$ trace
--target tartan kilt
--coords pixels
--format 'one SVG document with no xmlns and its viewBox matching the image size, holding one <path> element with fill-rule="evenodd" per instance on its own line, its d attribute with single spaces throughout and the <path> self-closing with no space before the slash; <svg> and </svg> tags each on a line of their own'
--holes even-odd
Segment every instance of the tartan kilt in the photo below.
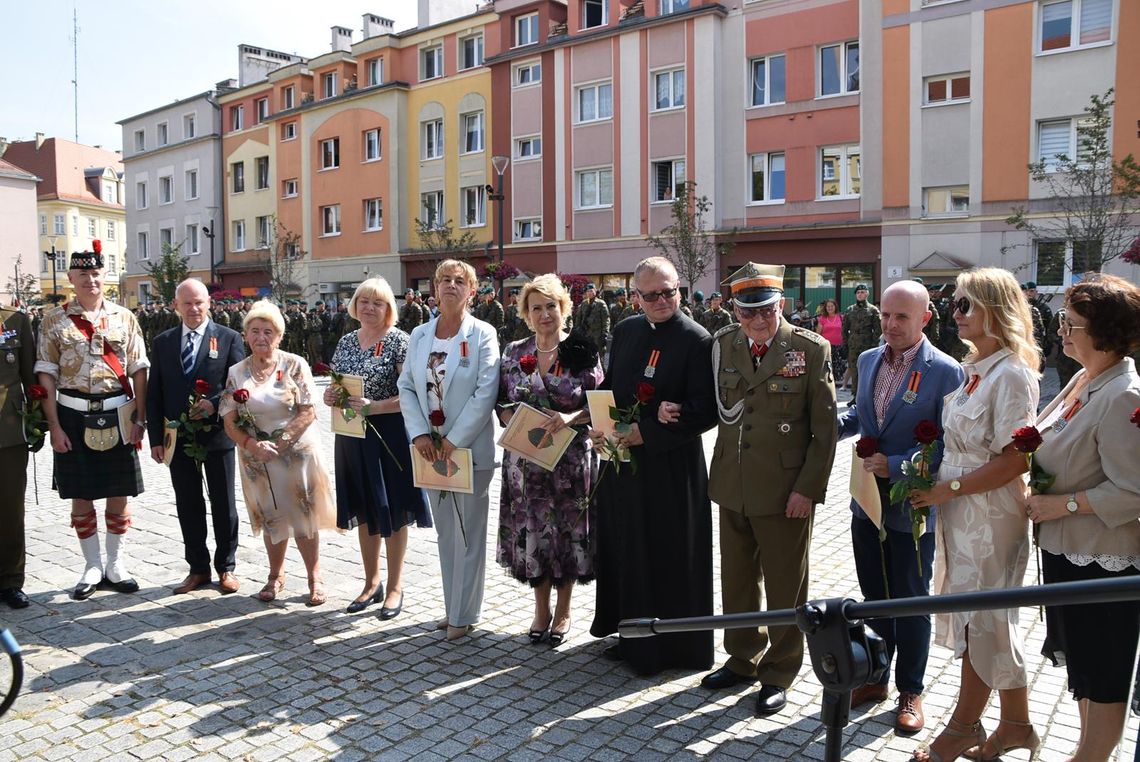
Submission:
<svg viewBox="0 0 1140 762">
<path fill-rule="evenodd" d="M 53 487 L 58 491 L 60 498 L 74 498 L 92 500 L 110 497 L 136 496 L 144 491 L 140 461 L 135 446 L 121 444 L 109 450 L 100 452 L 89 449 L 84 443 L 84 414 L 61 405 L 57 409 L 60 426 L 71 442 L 72 450 L 66 453 L 54 453 Z"/>
</svg>

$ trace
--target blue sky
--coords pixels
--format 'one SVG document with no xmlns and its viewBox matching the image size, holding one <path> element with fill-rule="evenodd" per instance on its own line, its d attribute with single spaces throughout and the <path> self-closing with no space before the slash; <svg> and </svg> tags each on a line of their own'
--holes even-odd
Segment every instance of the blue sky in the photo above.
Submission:
<svg viewBox="0 0 1140 762">
<path fill-rule="evenodd" d="M 360 39 L 362 13 L 371 12 L 394 20 L 397 31 L 416 25 L 416 0 L 323 0 L 317 3 L 294 0 L 37 0 L 26 2 L 6 1 L 3 16 L 5 45 L 0 46 L 0 71 L 6 72 L 0 90 L 0 136 L 12 141 L 33 138 L 36 132 L 73 141 L 75 132 L 73 93 L 72 14 L 78 12 L 79 142 L 116 150 L 123 144 L 118 120 L 213 88 L 215 82 L 237 76 L 237 46 L 243 42 L 312 58 L 330 50 L 330 26 L 340 25 L 355 29 L 354 41 Z"/>
</svg>

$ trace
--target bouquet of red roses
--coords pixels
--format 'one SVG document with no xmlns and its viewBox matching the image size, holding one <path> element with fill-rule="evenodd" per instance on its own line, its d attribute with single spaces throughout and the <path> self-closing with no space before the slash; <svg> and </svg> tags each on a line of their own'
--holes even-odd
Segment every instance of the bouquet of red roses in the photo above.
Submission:
<svg viewBox="0 0 1140 762">
<path fill-rule="evenodd" d="M 31 452 L 37 452 L 43 447 L 47 432 L 46 419 L 43 411 L 42 402 L 48 395 L 46 388 L 37 384 L 29 385 L 27 402 L 21 412 L 27 449 Z"/>
<path fill-rule="evenodd" d="M 892 504 L 904 504 L 912 491 L 929 491 L 934 485 L 932 467 L 936 453 L 938 440 L 942 433 L 937 424 L 932 421 L 924 419 L 918 423 L 914 431 L 919 450 L 909 459 L 903 460 L 901 467 L 903 477 L 891 484 L 889 496 Z M 930 510 L 930 506 L 916 507 L 910 503 L 909 510 L 920 578 L 922 575 L 922 566 L 919 551 L 919 542 L 924 532 Z"/>
</svg>

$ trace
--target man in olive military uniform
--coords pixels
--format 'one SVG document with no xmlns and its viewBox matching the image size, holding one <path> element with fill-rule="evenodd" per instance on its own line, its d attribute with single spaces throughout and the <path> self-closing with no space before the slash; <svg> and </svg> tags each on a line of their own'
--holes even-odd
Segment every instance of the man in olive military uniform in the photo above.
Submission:
<svg viewBox="0 0 1140 762">
<path fill-rule="evenodd" d="M 700 323 L 700 317 L 708 308 L 702 291 L 698 290 L 693 292 L 692 301 L 690 308 L 693 319 Z"/>
<path fill-rule="evenodd" d="M 31 387 L 35 382 L 35 341 L 30 320 L 24 313 L 5 305 L 0 305 L 0 482 L 5 486 L 0 492 L 0 573 L 0 600 L 12 608 L 24 608 L 30 604 L 23 590 L 25 578 L 25 539 L 24 522 L 29 450 L 25 442 L 23 420 L 19 412 L 29 404 Z"/>
<path fill-rule="evenodd" d="M 610 320 L 608 306 L 597 295 L 597 290 L 594 283 L 587 283 L 584 296 L 575 313 L 575 325 L 577 329 L 589 336 L 601 354 L 605 353 L 610 332 Z"/>
<path fill-rule="evenodd" d="M 1045 295 L 1038 295 L 1037 284 L 1031 281 L 1026 284 L 1026 294 L 1031 305 L 1037 308 L 1040 314 L 1042 323 L 1045 327 L 1043 351 L 1046 358 L 1050 355 L 1052 348 L 1057 341 L 1056 333 L 1051 331 L 1049 327 L 1053 321 L 1053 311 L 1048 305 Z"/>
<path fill-rule="evenodd" d="M 629 305 L 626 295 L 626 289 L 618 287 L 614 292 L 614 301 L 609 307 L 611 329 L 616 326 L 618 322 L 628 315 L 626 311 Z"/>
<path fill-rule="evenodd" d="M 721 329 L 735 322 L 732 313 L 722 307 L 722 296 L 719 291 L 715 291 L 710 294 L 708 307 L 696 319 L 710 334 L 714 334 Z"/>
<path fill-rule="evenodd" d="M 879 310 L 868 301 L 869 289 L 865 284 L 857 284 L 855 291 L 856 302 L 846 310 L 842 323 L 843 339 L 847 352 L 848 366 L 853 369 L 858 367 L 857 360 L 860 353 L 878 345 L 881 334 L 881 323 Z M 852 395 L 856 395 L 858 382 L 856 373 L 852 373 L 853 384 Z"/>
<path fill-rule="evenodd" d="M 500 333 L 500 343 L 503 347 L 508 343 L 526 338 L 531 332 L 527 326 L 524 317 L 521 313 L 518 302 L 519 288 L 515 287 L 510 290 L 504 326 Z"/>
<path fill-rule="evenodd" d="M 494 290 L 491 286 L 487 286 L 482 289 L 483 299 L 483 308 L 480 319 L 489 324 L 497 331 L 503 325 L 505 318 L 505 311 L 503 305 L 496 299 Z"/>
<path fill-rule="evenodd" d="M 836 399 L 828 341 L 809 330 L 793 326 L 784 318 L 783 265 L 760 265 L 748 262 L 727 280 L 739 324 L 721 328 L 713 338 L 712 369 L 717 387 L 718 438 L 709 474 L 709 497 L 719 505 L 722 601 L 725 614 L 798 607 L 807 600 L 813 508 L 824 500 L 837 440 Z M 802 667 L 804 640 L 797 626 L 726 629 L 724 643 L 730 658 L 723 667 L 705 676 L 701 686 L 715 691 L 744 682 L 760 681 L 756 712 L 761 715 L 777 713 L 786 703 L 785 693 Z M 672 404 L 666 414 L 680 409 Z"/>
<path fill-rule="evenodd" d="M 223 327 L 230 328 L 230 314 L 227 308 L 228 300 L 220 300 L 216 302 L 213 302 L 213 306 L 210 312 L 210 319 L 218 325 Z"/>
<path fill-rule="evenodd" d="M 287 352 L 298 355 L 302 354 L 304 326 L 304 317 L 300 312 L 296 300 L 286 300 L 286 309 L 284 316 L 286 327 L 286 332 L 283 341 Z"/>
<path fill-rule="evenodd" d="M 327 314 L 324 310 L 324 303 L 319 301 L 311 308 L 307 318 L 307 325 L 306 348 L 310 366 L 323 361 L 324 355 L 324 341 L 327 330 Z"/>
<path fill-rule="evenodd" d="M 405 290 L 404 299 L 404 303 L 398 308 L 397 321 L 396 326 L 408 334 L 417 326 L 425 322 L 423 310 L 416 300 L 416 293 L 413 289 L 409 288 Z"/>
</svg>

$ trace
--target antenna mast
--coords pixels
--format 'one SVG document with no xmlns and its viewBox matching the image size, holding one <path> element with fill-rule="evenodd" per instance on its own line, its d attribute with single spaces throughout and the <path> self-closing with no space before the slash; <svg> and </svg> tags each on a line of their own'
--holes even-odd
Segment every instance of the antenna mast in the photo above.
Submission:
<svg viewBox="0 0 1140 762">
<path fill-rule="evenodd" d="M 73 49 L 73 78 L 72 82 L 73 86 L 74 120 L 75 126 L 74 139 L 77 144 L 79 142 L 78 125 L 78 35 L 79 29 L 77 19 L 77 8 L 73 3 L 73 33 L 72 37 Z"/>
</svg>

